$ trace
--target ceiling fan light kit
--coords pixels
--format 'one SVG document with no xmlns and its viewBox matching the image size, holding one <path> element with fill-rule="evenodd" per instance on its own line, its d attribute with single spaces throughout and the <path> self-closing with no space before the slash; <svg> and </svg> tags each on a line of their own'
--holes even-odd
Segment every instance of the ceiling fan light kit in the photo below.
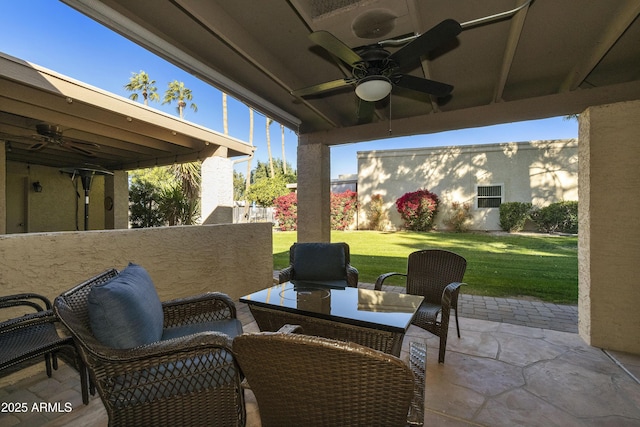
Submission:
<svg viewBox="0 0 640 427">
<path fill-rule="evenodd" d="M 388 96 L 392 88 L 391 82 L 385 76 L 369 76 L 359 81 L 355 90 L 356 95 L 362 100 L 372 102 L 378 101 Z"/>
</svg>

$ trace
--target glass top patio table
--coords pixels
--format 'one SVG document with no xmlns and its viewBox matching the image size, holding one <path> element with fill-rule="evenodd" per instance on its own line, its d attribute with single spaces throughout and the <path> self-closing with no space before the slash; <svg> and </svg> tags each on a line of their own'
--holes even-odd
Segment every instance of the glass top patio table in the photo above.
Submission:
<svg viewBox="0 0 640 427">
<path fill-rule="evenodd" d="M 326 320 L 392 332 L 403 333 L 407 330 L 417 310 L 424 298 L 420 296 L 349 287 L 340 288 L 309 282 L 293 281 L 284 283 L 241 297 L 240 302 L 246 303 L 250 306 L 256 306 L 313 317 Z"/>
</svg>

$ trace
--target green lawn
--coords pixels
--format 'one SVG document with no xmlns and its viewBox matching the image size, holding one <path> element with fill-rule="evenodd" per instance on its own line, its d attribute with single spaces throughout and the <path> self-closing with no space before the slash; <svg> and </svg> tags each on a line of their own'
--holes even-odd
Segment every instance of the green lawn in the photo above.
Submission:
<svg viewBox="0 0 640 427">
<path fill-rule="evenodd" d="M 577 304 L 578 285 L 577 236 L 565 236 L 480 233 L 415 232 L 333 231 L 332 242 L 347 242 L 351 250 L 351 264 L 359 270 L 359 281 L 373 283 L 380 274 L 391 271 L 406 272 L 406 256 L 415 250 L 433 248 L 447 249 L 464 256 L 468 263 L 464 281 L 470 286 L 462 287 L 462 293 L 502 297 L 534 297 L 544 301 L 569 304 Z M 296 239 L 296 232 L 273 232 L 274 270 L 288 266 L 288 249 Z M 403 284 L 401 280 L 395 284 Z"/>
</svg>

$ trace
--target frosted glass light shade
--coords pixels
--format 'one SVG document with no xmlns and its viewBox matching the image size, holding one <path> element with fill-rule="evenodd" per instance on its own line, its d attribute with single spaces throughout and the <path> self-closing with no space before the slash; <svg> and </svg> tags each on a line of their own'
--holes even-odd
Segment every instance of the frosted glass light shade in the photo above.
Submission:
<svg viewBox="0 0 640 427">
<path fill-rule="evenodd" d="M 372 102 L 380 100 L 388 96 L 391 91 L 392 86 L 389 80 L 382 76 L 370 76 L 361 80 L 356 87 L 355 92 L 358 97 L 363 100 Z"/>
</svg>

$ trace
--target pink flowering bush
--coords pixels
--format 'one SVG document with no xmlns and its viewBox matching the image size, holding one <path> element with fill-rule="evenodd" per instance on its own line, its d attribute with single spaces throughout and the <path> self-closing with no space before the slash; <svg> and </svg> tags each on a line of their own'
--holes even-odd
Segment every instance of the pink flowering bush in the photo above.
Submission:
<svg viewBox="0 0 640 427">
<path fill-rule="evenodd" d="M 428 231 L 432 229 L 435 218 L 438 211 L 439 200 L 436 194 L 425 189 L 412 192 L 406 193 L 396 201 L 396 207 L 404 222 L 405 228 L 415 231 Z"/>
<path fill-rule="evenodd" d="M 344 193 L 331 193 L 331 228 L 334 230 L 346 230 L 352 223 L 355 215 L 357 203 L 357 193 L 347 189 Z"/>
<path fill-rule="evenodd" d="M 353 221 L 356 211 L 357 197 L 357 193 L 349 190 L 342 193 L 331 193 L 331 226 L 333 230 L 346 230 Z M 274 200 L 275 216 L 282 231 L 293 231 L 297 230 L 297 193 L 290 193 L 279 197 Z"/>
<path fill-rule="evenodd" d="M 294 191 L 285 195 L 278 197 L 274 200 L 275 215 L 281 230 L 284 231 L 293 231 L 297 230 L 297 195 Z"/>
</svg>

